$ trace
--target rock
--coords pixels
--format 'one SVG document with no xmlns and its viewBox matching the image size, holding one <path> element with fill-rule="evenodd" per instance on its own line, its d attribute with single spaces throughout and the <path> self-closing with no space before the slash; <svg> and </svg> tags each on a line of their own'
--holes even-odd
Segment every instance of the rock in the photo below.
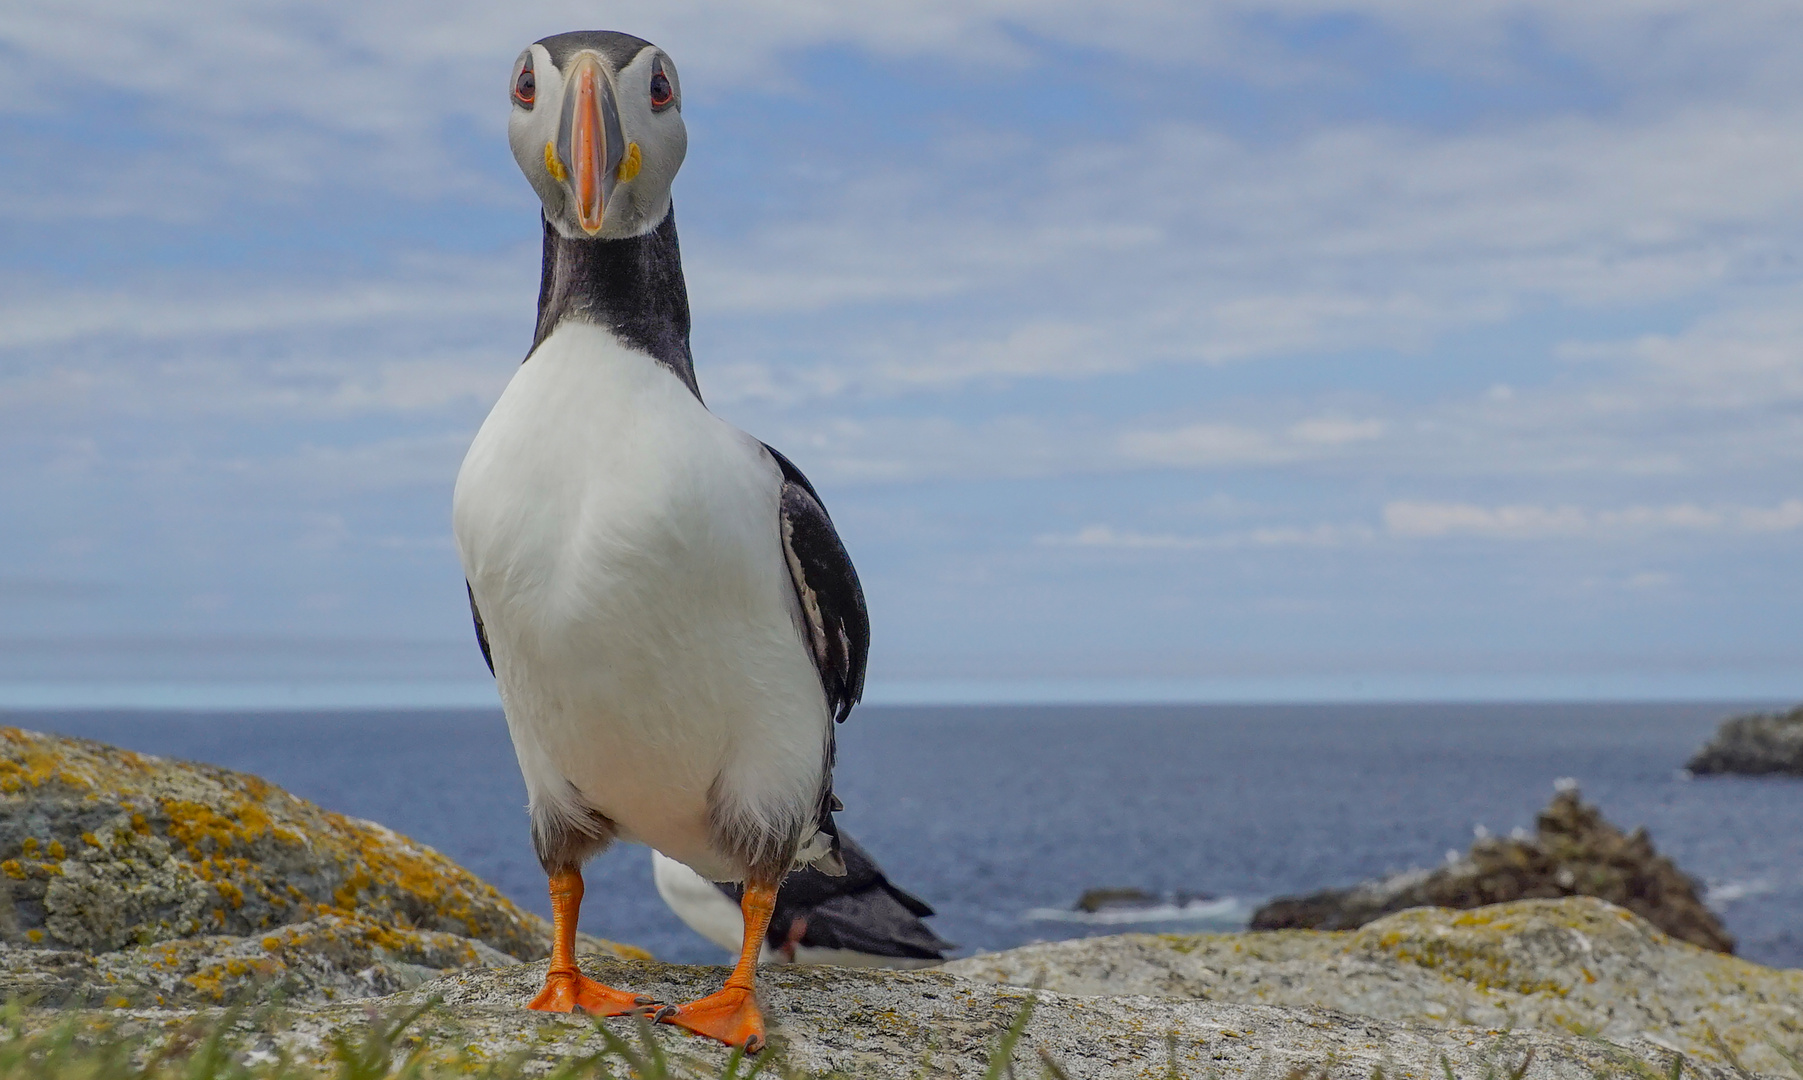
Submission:
<svg viewBox="0 0 1803 1080">
<path fill-rule="evenodd" d="M 1140 908 L 1153 906 L 1159 902 L 1159 897 L 1140 889 L 1130 888 L 1096 888 L 1085 890 L 1072 909 L 1080 912 L 1095 913 L 1107 908 Z"/>
<path fill-rule="evenodd" d="M 1380 1019 L 1311 1007 L 1196 997 L 1197 973 L 1254 963 L 1231 953 L 1231 941 L 1291 958 L 1270 980 L 1335 978 L 1332 957 L 1361 935 L 1294 932 L 1193 939 L 1134 936 L 1061 943 L 957 962 L 941 970 L 912 972 L 780 966 L 762 971 L 760 995 L 783 1066 L 766 1075 L 825 1074 L 878 1078 L 983 1075 L 995 1046 L 1035 993 L 1019 985 L 1047 969 L 1048 984 L 1068 979 L 1081 990 L 1041 990 L 1015 1055 L 1017 1076 L 1039 1074 L 1041 1050 L 1072 1078 L 1129 1076 L 1367 1078 L 1505 1077 L 1527 1080 L 1669 1077 L 1673 1052 L 1646 1039 L 1612 1031 L 1609 1042 L 1559 1025 L 1550 1007 L 1534 1015 L 1546 1029 L 1457 1026 L 1457 1019 Z M 308 1009 L 242 1022 L 249 1049 L 321 1065 L 338 1038 L 353 1038 L 376 1009 L 388 1015 L 440 1001 L 414 1028 L 428 1057 L 481 1064 L 523 1057 L 529 1072 L 603 1049 L 596 1023 L 580 1016 L 534 1014 L 521 1007 L 543 979 L 544 963 L 461 971 L 382 1000 Z M 1553 941 L 1524 923 L 1525 945 L 1509 944 L 1503 914 L 1439 945 L 1435 930 L 1397 920 L 1393 944 L 1377 934 L 1367 961 L 1375 970 L 1419 970 L 1421 984 L 1443 977 L 1474 987 L 1498 964 L 1508 985 L 1581 981 L 1586 961 L 1607 987 L 1649 963 L 1711 964 L 1765 993 L 1795 995 L 1797 987 L 1765 969 L 1674 943 L 1626 914 L 1589 901 L 1565 901 L 1599 925 L 1586 933 L 1592 952 L 1576 948 L 1572 930 L 1561 924 Z M 590 977 L 676 1003 L 718 989 L 726 970 L 593 957 L 581 965 Z M 652 1035 L 679 1075 L 720 1076 L 726 1050 L 665 1026 Z M 180 1038 L 193 1012 L 119 1009 L 114 1018 L 163 1039 Z M 1751 990 L 1699 987 L 1692 1014 L 1711 1010 L 1740 1039 L 1738 1006 Z M 1747 1080 L 1718 1051 L 1704 1045 L 1682 1067 L 1694 1080 Z M 633 1022 L 614 1018 L 598 1025 L 634 1042 Z M 1794 1008 L 1790 1024 L 1767 1033 L 1795 1045 Z M 1173 996 L 1168 972 L 1181 969 L 1185 993 Z M 1613 957 L 1619 939 L 1642 951 Z M 1782 1012 L 1776 999 L 1759 1016 Z M 1217 992 L 1229 984 L 1209 975 Z"/>
<path fill-rule="evenodd" d="M 762 972 L 762 998 L 788 1075 L 801 1070 L 879 1077 L 981 1074 L 1010 1024 L 1036 999 L 1016 1057 L 1031 1072 L 1041 1051 L 1069 1076 L 1207 1075 L 1391 1077 L 1510 1076 L 1518 1080 L 1587 1080 L 1610 1075 L 1671 1076 L 1674 1052 L 1696 1080 L 1745 1080 L 1740 1067 L 1771 1068 L 1772 1045 L 1798 1045 L 1803 973 L 1774 972 L 1673 941 L 1628 913 L 1588 899 L 1455 912 L 1424 910 L 1389 917 L 1358 932 L 1091 939 L 960 961 L 935 972 L 776 966 Z M 487 1076 L 496 1062 L 524 1062 L 527 1073 L 603 1049 L 602 1029 L 631 1035 L 632 1021 L 538 1014 L 522 1007 L 543 983 L 545 962 L 517 962 L 540 952 L 547 928 L 445 857 L 378 826 L 327 812 L 250 776 L 128 753 L 88 742 L 0 728 L 0 882 L 0 995 L 33 1003 L 12 1013 L 9 1025 L 41 1031 L 74 1016 L 81 1039 L 110 1028 L 165 1046 L 194 1044 L 197 1021 L 236 1024 L 239 1059 L 322 1065 L 378 1017 L 425 1009 L 410 1035 L 423 1055 Z M 659 965 L 627 948 L 587 939 L 583 966 L 593 978 L 676 1003 L 719 989 L 725 969 Z M 681 1071 L 720 1076 L 725 1049 L 664 1026 L 647 1034 Z M 262 1000 L 251 1012 L 221 1013 L 217 1003 Z M 1569 813 L 1543 822 L 1543 835 L 1571 825 Z"/>
<path fill-rule="evenodd" d="M 1794 1048 L 1803 1042 L 1803 971 L 1774 970 L 1675 940 L 1624 909 L 1590 897 L 1531 900 L 1464 911 L 1421 907 L 1372 922 L 1356 932 L 1285 932 L 1208 935 L 1129 935 L 1058 942 L 956 961 L 941 970 L 962 976 L 1018 985 L 1041 981 L 1045 988 L 1071 994 L 1148 995 L 1311 1008 L 1374 1017 L 1416 1028 L 1519 1030 L 1524 1028 L 1605 1038 L 1625 1045 L 1641 1039 L 1700 1059 L 1782 1074 L 1792 1072 L 1777 1047 Z"/>
<path fill-rule="evenodd" d="M 1539 815 L 1534 837 L 1481 837 L 1464 858 L 1430 870 L 1416 870 L 1345 889 L 1329 890 L 1307 896 L 1279 898 L 1256 910 L 1250 924 L 1253 930 L 1304 929 L 1351 930 L 1390 913 L 1423 906 L 1464 909 L 1524 899 L 1590 895 L 1631 910 L 1672 936 L 1709 949 L 1731 954 L 1735 943 L 1717 917 L 1704 905 L 1698 884 L 1655 850 L 1643 828 L 1625 835 L 1601 817 L 1599 810 L 1583 803 L 1576 789 L 1563 789 Z"/>
<path fill-rule="evenodd" d="M 1687 762 L 1686 769 L 1694 775 L 1742 774 L 1803 776 L 1803 705 L 1784 713 L 1743 715 L 1724 721 L 1714 736 Z"/>
<path fill-rule="evenodd" d="M 323 915 L 310 921 L 281 926 L 258 938 L 218 935 L 180 939 L 105 953 L 0 947 L 0 996 L 25 997 L 48 1006 L 206 1006 L 264 999 L 314 1003 L 379 996 L 414 987 L 451 969 L 509 966 L 519 961 L 481 942 L 443 932 L 401 929 L 361 916 Z"/>
<path fill-rule="evenodd" d="M 534 959 L 548 952 L 549 927 L 451 859 L 381 826 L 325 810 L 252 775 L 133 753 L 86 740 L 0 728 L 0 993 L 31 992 L 50 1004 L 76 1001 L 202 1005 L 277 988 L 292 1001 L 385 995 L 452 969 Z M 645 956 L 628 947 L 586 938 L 587 949 Z"/>
<path fill-rule="evenodd" d="M 1073 907 L 1074 911 L 1092 914 L 1107 912 L 1142 912 L 1160 908 L 1181 909 L 1210 902 L 1215 899 L 1211 894 L 1184 892 L 1169 894 L 1152 893 L 1138 888 L 1098 888 L 1086 890 Z"/>
</svg>

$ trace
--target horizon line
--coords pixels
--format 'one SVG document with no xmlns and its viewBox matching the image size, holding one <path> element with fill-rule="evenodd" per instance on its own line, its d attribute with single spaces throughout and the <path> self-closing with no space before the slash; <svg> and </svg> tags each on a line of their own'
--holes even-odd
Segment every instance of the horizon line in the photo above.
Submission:
<svg viewBox="0 0 1803 1080">
<path fill-rule="evenodd" d="M 868 707 L 1216 705 L 1548 704 L 1621 703 L 1772 704 L 1803 701 L 1803 678 L 1723 674 L 1661 677 L 1624 675 L 1508 677 L 1391 675 L 1237 679 L 1070 679 L 921 680 L 872 683 L 861 704 Z M 502 706 L 492 683 L 393 681 L 323 682 L 89 682 L 0 682 L 0 712 L 83 711 L 206 712 L 497 710 Z"/>
</svg>

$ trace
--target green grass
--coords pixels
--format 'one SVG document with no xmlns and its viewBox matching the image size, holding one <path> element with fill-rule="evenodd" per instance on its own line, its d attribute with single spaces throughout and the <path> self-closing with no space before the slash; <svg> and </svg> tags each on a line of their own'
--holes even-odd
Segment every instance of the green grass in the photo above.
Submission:
<svg viewBox="0 0 1803 1080">
<path fill-rule="evenodd" d="M 7 1080 L 446 1080 L 678 1080 L 704 1077 L 722 1080 L 751 1080 L 774 1066 L 782 1077 L 799 1077 L 781 1066 L 779 1050 L 749 1058 L 734 1050 L 723 1067 L 664 1050 L 643 1021 L 635 1039 L 625 1039 L 597 1022 L 600 1050 L 568 1057 L 548 1070 L 527 1051 L 499 1060 L 409 1037 L 409 1029 L 437 1005 L 429 1004 L 398 1013 L 372 1017 L 362 1028 L 335 1038 L 323 1063 L 297 1061 L 287 1055 L 251 1048 L 278 1014 L 270 1010 L 252 1014 L 239 1009 L 156 1036 L 127 1031 L 92 1013 L 72 1012 L 49 1027 L 33 1031 L 27 1011 L 9 1006 L 0 1020 L 0 1078 Z"/>
<path fill-rule="evenodd" d="M 233 1009 L 155 1033 L 136 1032 L 104 1012 L 71 1010 L 44 1027 L 45 1014 L 11 1004 L 0 1008 L 0 1080 L 528 1080 L 752 1080 L 760 1076 L 790 1080 L 829 1080 L 789 1065 L 779 1044 L 753 1057 L 734 1050 L 723 1063 L 662 1045 L 645 1021 L 624 1037 L 617 1030 L 596 1022 L 597 1050 L 569 1056 L 549 1067 L 528 1050 L 497 1061 L 454 1045 L 455 1039 L 425 1039 L 415 1026 L 438 1006 L 435 1002 L 384 1015 L 372 1013 L 366 1023 L 334 1038 L 323 1061 L 298 1061 L 275 1052 L 255 1050 L 283 1023 L 279 1008 Z M 1070 1080 L 1063 1066 L 1040 1047 L 1026 1066 L 1015 1058 L 1038 1001 L 1029 997 L 992 1046 L 983 1080 L 1015 1080 L 1036 1074 L 1043 1080 Z M 1524 1080 L 1536 1055 L 1505 1033 L 1479 1054 L 1475 1070 L 1467 1075 L 1441 1056 L 1438 1080 Z M 1688 1080 L 1693 1073 L 1682 1054 L 1654 1063 L 1613 1044 L 1592 1038 L 1608 1065 L 1592 1068 L 1594 1080 Z M 1346 1075 L 1331 1057 L 1315 1065 L 1279 1072 L 1270 1061 L 1251 1070 L 1252 1080 L 1332 1080 Z M 1179 1080 L 1176 1034 L 1168 1037 L 1165 1080 Z M 1803 1061 L 1780 1049 L 1802 1080 Z M 1370 1080 L 1390 1080 L 1381 1066 L 1372 1069 Z M 1751 1075 L 1730 1058 L 1730 1066 L 1739 1077 Z M 1218 1070 L 1211 1070 L 1202 1080 L 1222 1080 Z"/>
<path fill-rule="evenodd" d="M 529 1050 L 498 1061 L 461 1049 L 427 1043 L 410 1030 L 438 1005 L 430 1003 L 395 1013 L 373 1016 L 358 1030 L 334 1038 L 324 1063 L 299 1061 L 278 1052 L 255 1050 L 255 1043 L 281 1023 L 278 1009 L 230 1009 L 171 1031 L 133 1032 L 102 1013 L 72 1010 L 45 1028 L 42 1016 L 13 1003 L 0 1009 L 0 1077 L 4 1080 L 453 1080 L 749 1080 L 764 1075 L 791 1080 L 813 1080 L 812 1075 L 788 1065 L 779 1044 L 753 1057 L 734 1049 L 723 1064 L 664 1047 L 644 1020 L 628 1038 L 597 1021 L 598 1050 L 568 1057 L 548 1070 Z M 1015 1077 L 1014 1052 L 1032 1014 L 1034 1001 L 1029 999 L 999 1039 L 985 1070 L 988 1080 Z M 1062 1078 L 1055 1062 L 1043 1061 L 1041 1075 Z"/>
</svg>

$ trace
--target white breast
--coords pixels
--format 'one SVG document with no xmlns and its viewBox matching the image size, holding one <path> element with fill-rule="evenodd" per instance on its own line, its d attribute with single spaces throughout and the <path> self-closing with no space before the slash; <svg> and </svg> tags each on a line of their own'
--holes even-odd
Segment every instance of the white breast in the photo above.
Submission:
<svg viewBox="0 0 1803 1080">
<path fill-rule="evenodd" d="M 733 804 L 774 821 L 817 798 L 828 719 L 823 691 L 802 638 L 777 524 L 781 473 L 756 441 L 710 414 L 670 371 L 593 325 L 565 322 L 524 363 L 479 431 L 459 474 L 452 513 L 457 543 L 494 655 L 498 683 L 535 817 L 572 814 L 571 792 L 636 838 L 720 881 L 742 874 L 708 843 L 707 804 L 710 785 Z"/>
</svg>

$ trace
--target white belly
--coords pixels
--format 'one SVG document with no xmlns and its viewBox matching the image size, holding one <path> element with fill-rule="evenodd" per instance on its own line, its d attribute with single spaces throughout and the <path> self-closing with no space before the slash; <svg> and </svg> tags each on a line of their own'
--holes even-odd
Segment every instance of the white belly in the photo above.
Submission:
<svg viewBox="0 0 1803 1080">
<path fill-rule="evenodd" d="M 595 326 L 565 322 L 524 363 L 477 434 L 457 480 L 453 514 L 456 542 L 491 645 L 498 684 L 535 819 L 576 814 L 573 796 L 615 822 L 624 838 L 640 840 L 720 881 L 743 873 L 710 843 L 709 794 L 769 821 L 793 814 L 817 798 L 830 719 L 817 673 L 803 642 L 778 527 L 781 474 L 756 441 L 710 414 L 672 373 Z"/>
</svg>

